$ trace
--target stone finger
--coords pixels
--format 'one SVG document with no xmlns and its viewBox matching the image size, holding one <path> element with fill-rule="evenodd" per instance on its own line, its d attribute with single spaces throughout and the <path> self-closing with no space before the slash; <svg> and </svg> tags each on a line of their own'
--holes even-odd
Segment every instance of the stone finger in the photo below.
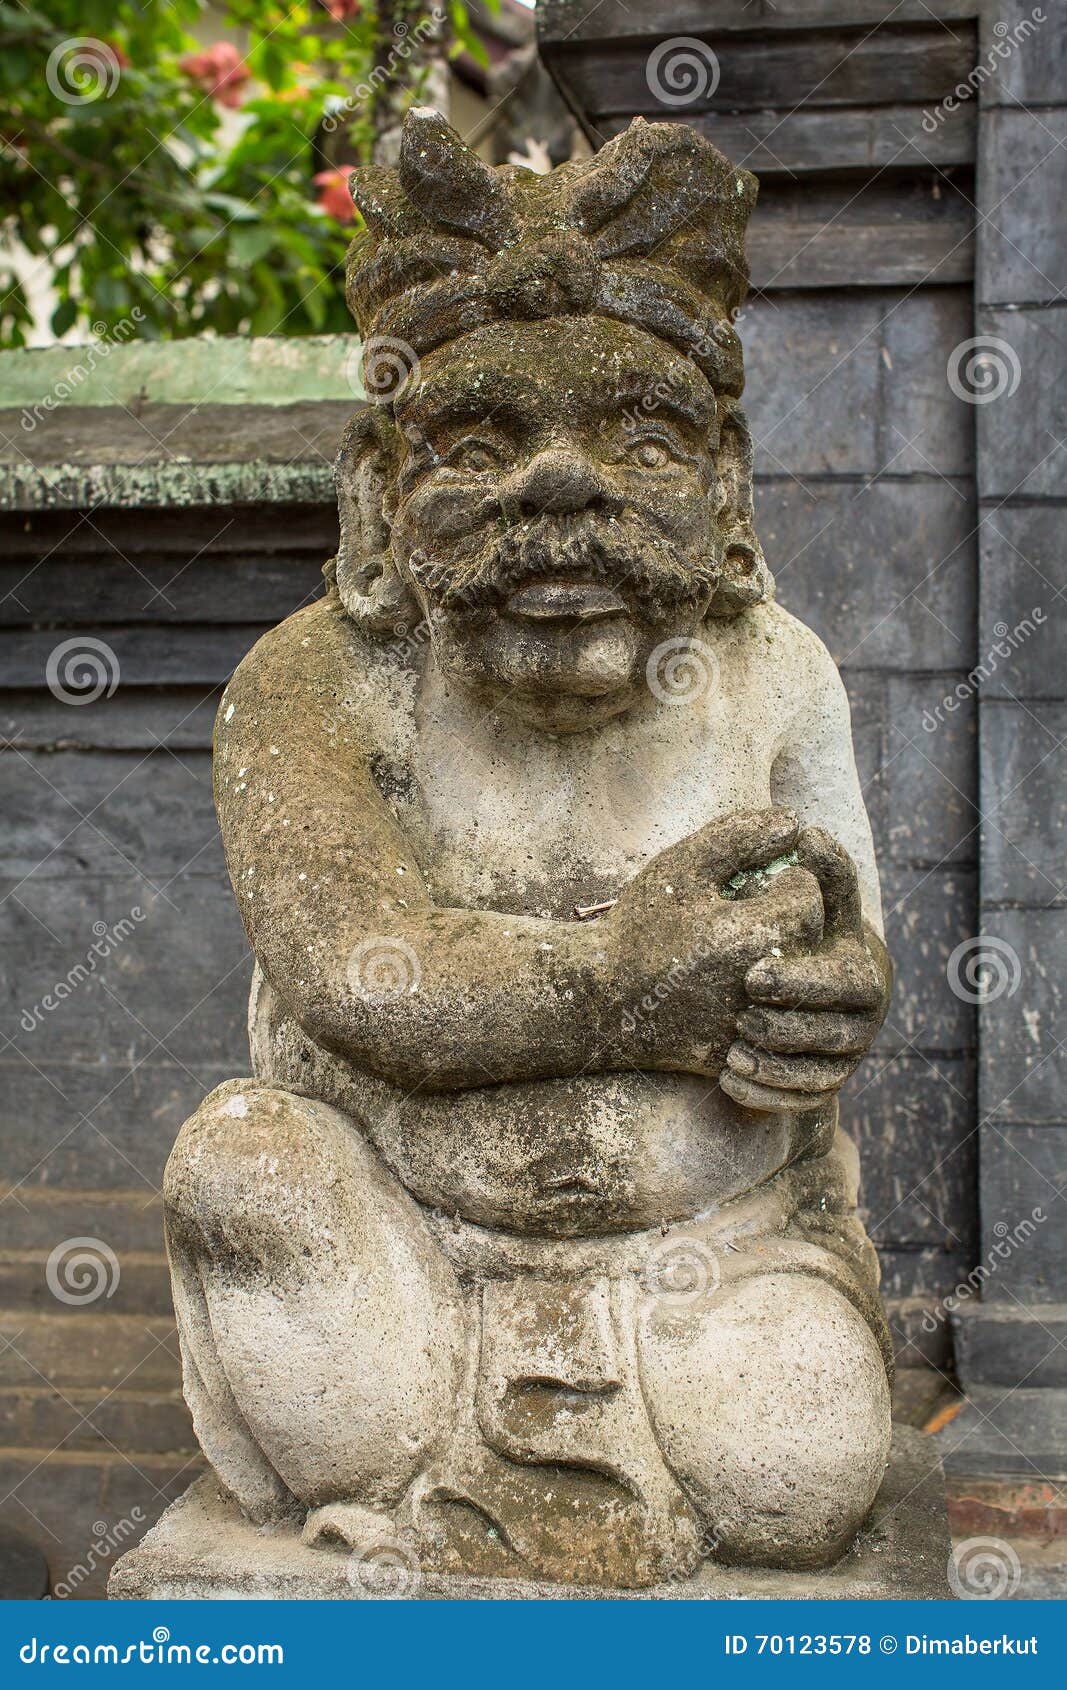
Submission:
<svg viewBox="0 0 1067 1690">
<path fill-rule="evenodd" d="M 853 1059 L 833 1059 L 772 1053 L 738 1041 L 727 1053 L 727 1062 L 731 1070 L 741 1077 L 766 1086 L 809 1093 L 835 1092 L 844 1084 L 856 1065 Z"/>
<path fill-rule="evenodd" d="M 874 1034 L 870 1017 L 829 1011 L 776 1009 L 752 1006 L 738 1017 L 737 1028 L 745 1039 L 767 1050 L 789 1054 L 864 1055 Z"/>
<path fill-rule="evenodd" d="M 742 1078 L 727 1067 L 722 1073 L 719 1081 L 720 1089 L 742 1106 L 763 1111 L 787 1111 L 793 1113 L 809 1111 L 830 1102 L 832 1094 L 810 1094 L 765 1086 Z"/>
<path fill-rule="evenodd" d="M 858 933 L 862 931 L 862 911 L 856 867 L 849 853 L 822 827 L 808 827 L 800 834 L 797 845 L 798 861 L 815 875 L 821 886 L 825 909 L 825 928 L 828 939 L 844 933 Z"/>
<path fill-rule="evenodd" d="M 872 965 L 862 956 L 825 955 L 762 958 L 749 969 L 745 981 L 746 991 L 759 1003 L 820 1009 L 875 1010 L 881 1002 L 883 987 Z"/>
<path fill-rule="evenodd" d="M 799 825 L 795 812 L 779 809 L 742 813 L 708 824 L 694 836 L 694 848 L 705 872 L 714 883 L 720 884 L 745 869 L 762 866 L 792 850 L 798 839 Z"/>
</svg>

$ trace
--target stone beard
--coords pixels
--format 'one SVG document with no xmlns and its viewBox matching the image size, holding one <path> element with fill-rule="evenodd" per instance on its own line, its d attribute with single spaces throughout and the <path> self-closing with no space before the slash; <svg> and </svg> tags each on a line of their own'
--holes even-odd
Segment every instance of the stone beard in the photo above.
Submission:
<svg viewBox="0 0 1067 1690">
<path fill-rule="evenodd" d="M 260 640 L 229 685 L 216 728 L 216 796 L 231 877 L 257 962 L 250 1014 L 253 1076 L 218 1087 L 182 1130 L 165 1174 L 165 1213 L 188 1397 L 205 1455 L 251 1521 L 295 1521 L 323 1555 L 392 1543 L 420 1569 L 632 1589 L 688 1577 L 704 1560 L 802 1570 L 834 1563 L 867 1517 L 889 1457 L 889 1350 L 874 1253 L 856 1213 L 857 1161 L 838 1125 L 837 1094 L 878 1033 L 890 994 L 876 871 L 841 681 L 821 641 L 776 605 L 752 519 L 751 459 L 734 314 L 745 293 L 743 238 L 755 184 L 685 126 L 636 124 L 592 160 L 541 176 L 483 165 L 434 112 L 407 116 L 398 169 L 358 172 L 352 187 L 367 227 L 352 251 L 348 296 L 367 347 L 400 348 L 403 380 L 352 422 L 337 465 L 342 538 L 325 597 Z"/>
</svg>

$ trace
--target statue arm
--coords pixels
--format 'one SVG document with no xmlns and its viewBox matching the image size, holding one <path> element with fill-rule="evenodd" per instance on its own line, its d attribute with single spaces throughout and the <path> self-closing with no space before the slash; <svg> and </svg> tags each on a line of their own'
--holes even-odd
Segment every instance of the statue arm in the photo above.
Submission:
<svg viewBox="0 0 1067 1690">
<path fill-rule="evenodd" d="M 389 683 L 386 671 L 376 678 L 360 637 L 330 598 L 297 615 L 266 636 L 240 666 L 222 700 L 215 734 L 215 794 L 230 875 L 249 940 L 271 984 L 312 1038 L 396 1085 L 445 1089 L 608 1066 L 600 1028 L 615 988 L 604 927 L 434 906 L 408 839 L 374 783 L 360 689 Z"/>
<path fill-rule="evenodd" d="M 220 708 L 215 747 L 216 800 L 231 879 L 251 944 L 272 986 L 313 1040 L 399 1087 L 440 1090 L 630 1068 L 662 1068 L 718 1075 L 732 1033 L 740 983 L 751 960 L 822 926 L 821 900 L 812 876 L 796 870 L 779 875 L 761 897 L 731 903 L 718 889 L 739 869 L 770 860 L 796 842 L 796 818 L 763 812 L 715 823 L 661 854 L 626 888 L 611 915 L 587 924 L 435 905 L 404 831 L 382 798 L 371 773 L 367 699 L 398 679 L 375 671 L 360 636 L 330 598 L 291 618 L 260 642 L 232 679 Z M 670 1001 L 648 1017 L 628 1013 L 667 981 Z"/>
<path fill-rule="evenodd" d="M 811 643 L 811 676 L 809 696 L 790 727 L 772 768 L 772 801 L 794 808 L 803 826 L 822 826 L 834 836 L 854 862 L 863 917 L 881 938 L 883 929 L 880 888 L 871 827 L 856 768 L 849 701 L 841 676 L 823 643 L 805 630 Z"/>
<path fill-rule="evenodd" d="M 738 1101 L 760 1109 L 813 1108 L 828 1103 L 865 1055 L 885 1018 L 892 986 L 892 967 L 884 943 L 880 890 L 871 829 L 856 769 L 847 694 L 835 664 L 821 642 L 804 629 L 808 675 L 805 701 L 787 731 L 772 771 L 772 798 L 793 808 L 804 825 L 798 847 L 798 860 L 820 880 L 827 921 L 820 946 L 807 954 L 788 958 L 764 957 L 749 970 L 745 984 L 750 1003 L 738 1020 L 738 1038 L 728 1054 L 722 1087 Z"/>
</svg>

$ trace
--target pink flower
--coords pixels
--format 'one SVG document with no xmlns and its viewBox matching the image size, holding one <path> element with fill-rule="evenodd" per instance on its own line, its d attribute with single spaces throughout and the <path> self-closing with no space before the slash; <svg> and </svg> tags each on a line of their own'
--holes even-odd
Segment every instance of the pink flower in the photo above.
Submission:
<svg viewBox="0 0 1067 1690">
<path fill-rule="evenodd" d="M 342 21 L 359 13 L 361 9 L 361 0 L 321 0 L 322 6 L 335 21 Z"/>
<path fill-rule="evenodd" d="M 312 180 L 320 190 L 317 203 L 322 210 L 339 222 L 344 223 L 351 222 L 357 212 L 348 187 L 348 178 L 353 166 L 345 165 L 317 173 Z"/>
<path fill-rule="evenodd" d="M 188 56 L 180 62 L 180 68 L 201 86 L 208 95 L 217 100 L 219 104 L 232 109 L 240 106 L 242 86 L 250 79 L 250 73 L 242 60 L 236 47 L 231 42 L 221 41 L 199 53 Z"/>
</svg>

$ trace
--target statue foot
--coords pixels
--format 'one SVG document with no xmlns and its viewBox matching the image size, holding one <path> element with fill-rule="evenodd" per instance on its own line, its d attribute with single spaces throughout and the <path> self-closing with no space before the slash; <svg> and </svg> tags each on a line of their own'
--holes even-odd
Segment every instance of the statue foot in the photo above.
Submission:
<svg viewBox="0 0 1067 1690">
<path fill-rule="evenodd" d="M 309 1511 L 301 1533 L 302 1541 L 310 1546 L 320 1543 L 343 1544 L 355 1550 L 364 1550 L 378 1545 L 386 1538 L 396 1534 L 392 1513 L 376 1510 L 355 1502 L 333 1502 Z"/>
</svg>

